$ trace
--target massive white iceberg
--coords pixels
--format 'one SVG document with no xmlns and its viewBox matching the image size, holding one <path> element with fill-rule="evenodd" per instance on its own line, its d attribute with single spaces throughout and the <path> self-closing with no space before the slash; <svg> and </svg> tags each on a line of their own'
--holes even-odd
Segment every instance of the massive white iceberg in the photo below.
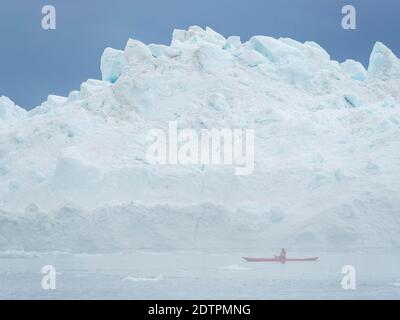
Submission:
<svg viewBox="0 0 400 320">
<path fill-rule="evenodd" d="M 314 42 L 301 43 L 291 39 L 257 36 L 244 43 L 237 37 L 226 38 L 209 28 L 205 30 L 197 26 L 184 30 L 175 30 L 170 47 L 129 40 L 124 51 L 106 48 L 101 60 L 102 80 L 88 80 L 66 97 L 50 96 L 45 103 L 27 112 L 5 97 L 0 97 L 0 249 L 97 251 L 144 247 L 271 246 L 400 246 L 400 60 L 382 43 L 375 44 L 367 71 L 360 63 L 350 60 L 340 63 L 332 60 L 327 52 Z M 254 128 L 256 135 L 256 161 L 254 174 L 242 177 L 234 175 L 233 168 L 217 166 L 154 166 L 146 162 L 146 133 L 153 128 L 166 128 L 169 121 L 177 121 L 180 128 Z"/>
</svg>

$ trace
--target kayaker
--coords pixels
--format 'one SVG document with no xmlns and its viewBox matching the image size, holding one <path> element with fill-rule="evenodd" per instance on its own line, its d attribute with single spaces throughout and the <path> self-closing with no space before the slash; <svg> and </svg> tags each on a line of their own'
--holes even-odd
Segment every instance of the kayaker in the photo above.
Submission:
<svg viewBox="0 0 400 320">
<path fill-rule="evenodd" d="M 283 263 L 287 262 L 286 261 L 286 250 L 283 248 L 281 251 L 279 258 L 279 260 Z"/>
</svg>

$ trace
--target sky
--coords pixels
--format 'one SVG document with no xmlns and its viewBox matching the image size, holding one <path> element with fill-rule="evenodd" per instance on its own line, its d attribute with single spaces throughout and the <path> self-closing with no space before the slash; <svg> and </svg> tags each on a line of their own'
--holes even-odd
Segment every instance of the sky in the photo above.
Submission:
<svg viewBox="0 0 400 320">
<path fill-rule="evenodd" d="M 40 105 L 51 94 L 67 96 L 70 91 L 79 89 L 80 84 L 89 78 L 100 79 L 100 57 L 105 47 L 123 49 L 128 39 L 133 38 L 148 43 L 170 44 L 172 32 L 174 28 L 187 29 L 190 25 L 209 26 L 225 36 L 238 35 L 245 41 L 255 35 L 266 35 L 274 37 L 289 37 L 302 42 L 310 40 L 317 42 L 328 51 L 332 58 L 341 62 L 347 59 L 353 59 L 361 62 L 367 67 L 370 53 L 375 42 L 381 41 L 391 48 L 396 55 L 400 57 L 400 18 L 400 1 L 396 0 L 225 0 L 153 0 L 112 0 L 0 0 L 0 95 L 8 96 L 17 104 L 27 109 Z M 357 13 L 357 30 L 344 30 L 341 25 L 342 15 L 342 7 L 347 4 L 354 5 Z M 56 8 L 57 30 L 43 30 L 41 26 L 42 14 L 42 6 L 51 4 Z"/>
</svg>

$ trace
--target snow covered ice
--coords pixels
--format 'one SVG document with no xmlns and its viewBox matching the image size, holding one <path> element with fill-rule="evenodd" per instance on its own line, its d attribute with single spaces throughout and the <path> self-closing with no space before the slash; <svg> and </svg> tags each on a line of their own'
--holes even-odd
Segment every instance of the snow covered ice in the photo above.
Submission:
<svg viewBox="0 0 400 320">
<path fill-rule="evenodd" d="M 5 97 L 0 97 L 0 250 L 94 252 L 118 252 L 125 249 L 161 248 L 270 247 L 276 246 L 337 248 L 344 247 L 394 247 L 400 244 L 400 60 L 383 43 L 377 43 L 373 49 L 368 69 L 352 59 L 341 63 L 331 59 L 328 53 L 316 43 L 256 36 L 245 42 L 234 36 L 227 39 L 210 28 L 203 29 L 194 25 L 187 30 L 175 30 L 170 46 L 143 43 L 131 38 L 123 51 L 106 48 L 101 59 L 102 80 L 89 79 L 67 97 L 50 96 L 46 102 L 28 112 Z M 233 168 L 222 166 L 156 166 L 146 163 L 146 133 L 153 128 L 168 128 L 168 121 L 176 121 L 181 128 L 255 128 L 255 171 L 251 176 L 234 176 Z"/>
</svg>

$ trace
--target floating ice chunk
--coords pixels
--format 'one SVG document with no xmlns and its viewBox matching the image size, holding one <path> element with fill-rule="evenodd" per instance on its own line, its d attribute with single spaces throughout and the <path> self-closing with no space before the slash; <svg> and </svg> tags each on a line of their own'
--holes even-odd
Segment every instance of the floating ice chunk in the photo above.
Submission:
<svg viewBox="0 0 400 320">
<path fill-rule="evenodd" d="M 354 80 L 363 81 L 365 80 L 367 72 L 363 65 L 359 62 L 349 59 L 342 63 L 341 62 L 341 67 L 344 72 Z"/>
<path fill-rule="evenodd" d="M 400 60 L 396 57 L 394 53 L 381 42 L 376 42 L 370 57 L 369 65 L 368 70 L 368 74 L 373 77 L 376 77 L 384 79 L 389 78 L 400 77 Z"/>
<path fill-rule="evenodd" d="M 163 275 L 160 275 L 154 278 L 149 278 L 137 277 L 133 277 L 129 276 L 124 278 L 122 281 L 125 282 L 158 282 L 163 280 L 164 279 Z"/>
<path fill-rule="evenodd" d="M 125 55 L 124 51 L 118 50 L 111 48 L 106 48 L 103 53 L 101 59 L 101 67 L 102 79 L 109 82 L 114 83 L 117 81 L 121 74 L 126 62 Z"/>
<path fill-rule="evenodd" d="M 29 252 L 21 250 L 8 250 L 4 251 L 0 251 L 0 259 L 26 259 L 39 258 L 40 256 L 40 254 L 35 252 Z"/>
<path fill-rule="evenodd" d="M 230 265 L 222 267 L 218 270 L 225 271 L 245 271 L 249 270 L 248 268 L 237 265 Z"/>
</svg>

